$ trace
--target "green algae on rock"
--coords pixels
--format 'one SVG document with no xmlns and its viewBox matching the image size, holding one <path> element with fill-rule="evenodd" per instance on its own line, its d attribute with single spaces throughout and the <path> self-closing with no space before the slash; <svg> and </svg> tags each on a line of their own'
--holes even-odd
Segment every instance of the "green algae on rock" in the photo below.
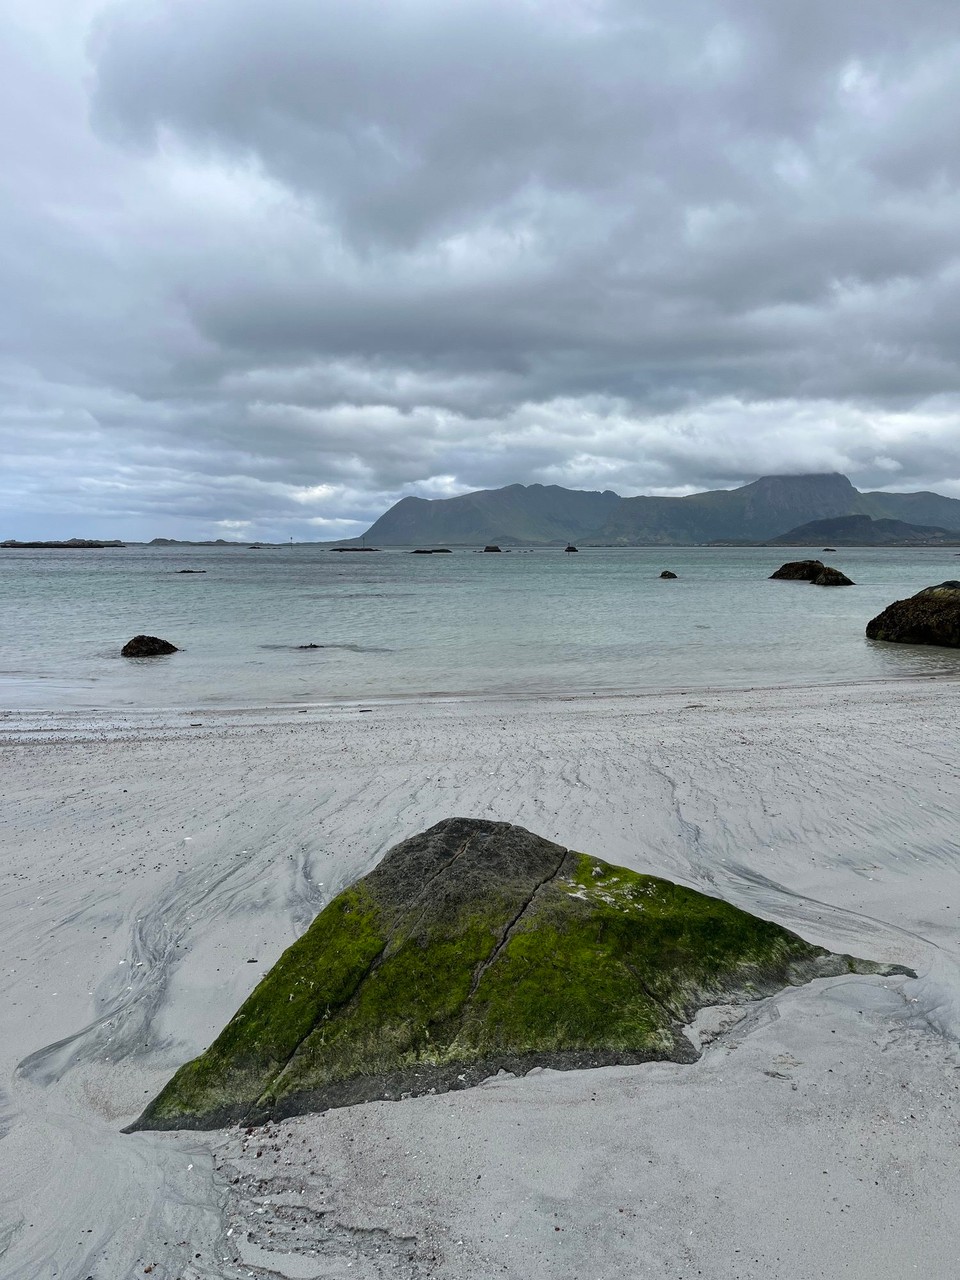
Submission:
<svg viewBox="0 0 960 1280">
<path fill-rule="evenodd" d="M 454 817 L 394 847 L 371 873 L 337 896 L 271 969 L 210 1048 L 177 1072 L 132 1129 L 209 1128 L 240 1121 L 249 1123 L 360 1102 L 467 1087 L 502 1069 L 520 1074 L 536 1066 L 575 1068 L 668 1059 L 687 1063 L 698 1056 L 681 1029 L 703 1005 L 761 997 L 820 976 L 901 971 L 827 952 L 780 927 L 699 892 L 578 854 L 507 823 Z"/>
</svg>

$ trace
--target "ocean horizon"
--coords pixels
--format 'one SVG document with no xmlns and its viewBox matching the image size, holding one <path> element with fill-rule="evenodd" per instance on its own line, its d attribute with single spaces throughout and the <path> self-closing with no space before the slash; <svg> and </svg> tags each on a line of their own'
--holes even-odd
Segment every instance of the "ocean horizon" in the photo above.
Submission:
<svg viewBox="0 0 960 1280">
<path fill-rule="evenodd" d="M 958 556 L 952 548 L 843 548 L 827 555 L 808 548 L 583 548 L 576 557 L 556 548 L 517 549 L 496 556 L 465 548 L 440 556 L 411 555 L 408 548 L 347 555 L 308 545 L 247 547 L 144 545 L 82 551 L 21 550 L 0 555 L 0 705 L 6 711 L 131 710 L 299 705 L 434 697 L 587 695 L 683 689 L 823 684 L 923 676 L 960 677 L 960 652 L 868 641 L 863 628 L 886 604 L 958 574 Z M 817 555 L 845 571 L 857 585 L 829 589 L 768 579 L 781 562 Z M 167 659 L 121 659 L 121 645 L 136 633 L 159 634 L 181 650 Z M 663 568 L 678 574 L 676 580 L 660 580 Z"/>
</svg>

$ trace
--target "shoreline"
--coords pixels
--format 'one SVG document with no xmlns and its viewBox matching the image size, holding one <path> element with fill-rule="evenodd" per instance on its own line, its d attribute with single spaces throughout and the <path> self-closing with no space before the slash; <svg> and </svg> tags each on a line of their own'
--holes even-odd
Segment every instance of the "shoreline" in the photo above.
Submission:
<svg viewBox="0 0 960 1280">
<path fill-rule="evenodd" d="M 446 692 L 382 695 L 364 699 L 352 695 L 307 702 L 223 705 L 193 705 L 134 708 L 80 708 L 63 710 L 0 708 L 0 749 L 6 744 L 82 739 L 84 734 L 97 741 L 105 735 L 173 732 L 196 727 L 254 727 L 299 723 L 296 717 L 313 713 L 335 715 L 394 709 L 412 710 L 534 706 L 544 709 L 557 704 L 581 703 L 585 706 L 697 696 L 734 699 L 747 695 L 801 694 L 861 688 L 940 684 L 960 686 L 960 671 L 830 680 L 792 684 L 708 685 L 659 686 L 635 690 L 628 689 L 567 692 Z M 203 716 L 213 723 L 184 726 L 181 717 Z M 19 720 L 50 722 L 39 726 L 21 727 Z M 60 732 L 62 740 L 49 737 Z M 32 740 L 30 733 L 43 734 Z"/>
<path fill-rule="evenodd" d="M 811 1273 L 894 1280 L 913 1270 L 947 1275 L 960 1242 L 953 1206 L 960 1192 L 954 1137 L 960 1114 L 960 851 L 955 824 L 960 683 L 928 675 L 912 680 L 548 699 L 425 702 L 264 712 L 179 712 L 210 723 L 65 724 L 40 735 L 1 728 L 10 831 L 5 850 L 0 947 L 11 1007 L 0 1062 L 7 1187 L 0 1191 L 0 1278 L 127 1277 L 151 1267 L 160 1280 L 358 1274 L 377 1280 L 615 1277 L 644 1272 L 725 1280 L 808 1280 Z M 825 979 L 762 1001 L 742 1017 L 716 1010 L 699 1062 L 501 1076 L 474 1089 L 394 1103 L 369 1103 L 243 1131 L 120 1134 L 178 1066 L 212 1039 L 270 965 L 326 902 L 400 839 L 457 812 L 513 821 L 560 843 L 721 896 L 831 949 L 916 969 L 919 979 Z"/>
</svg>

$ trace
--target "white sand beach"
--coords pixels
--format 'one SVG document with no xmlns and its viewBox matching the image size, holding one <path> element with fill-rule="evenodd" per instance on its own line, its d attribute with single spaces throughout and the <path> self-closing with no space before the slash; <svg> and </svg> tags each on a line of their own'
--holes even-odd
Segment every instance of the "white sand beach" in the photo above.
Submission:
<svg viewBox="0 0 960 1280">
<path fill-rule="evenodd" d="M 448 701 L 285 712 L 56 717 L 0 727 L 4 827 L 0 943 L 5 984 L 0 1060 L 0 1274 L 5 1280 L 280 1277 L 607 1280 L 624 1277 L 730 1280 L 893 1280 L 955 1276 L 960 1248 L 960 1054 L 960 683 L 936 680 L 810 688 L 545 701 Z M 334 894 L 367 870 L 396 842 L 452 814 L 511 820 L 560 843 L 721 896 L 832 949 L 913 967 L 918 979 L 825 979 L 747 1008 L 703 1015 L 704 1052 L 699 1062 L 497 1078 L 472 1091 L 343 1109 L 247 1131 L 122 1134 L 177 1066 L 207 1046 L 264 972 Z"/>
</svg>

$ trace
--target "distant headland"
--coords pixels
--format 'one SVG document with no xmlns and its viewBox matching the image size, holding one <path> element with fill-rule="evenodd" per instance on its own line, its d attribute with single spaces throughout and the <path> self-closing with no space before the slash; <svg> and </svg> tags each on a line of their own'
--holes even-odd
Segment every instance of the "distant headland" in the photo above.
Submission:
<svg viewBox="0 0 960 1280">
<path fill-rule="evenodd" d="M 123 548 L 126 544 L 119 540 L 95 540 L 74 538 L 67 540 L 39 541 L 21 541 L 14 539 L 10 539 L 0 542 L 0 548 L 5 549 L 77 549 L 81 550 L 115 548 Z"/>
<path fill-rule="evenodd" d="M 484 545 L 564 546 L 569 543 L 598 546 L 706 545 L 715 544 L 763 545 L 774 540 L 813 537 L 829 541 L 844 536 L 861 545 L 940 545 L 960 541 L 960 500 L 931 492 L 899 493 L 858 491 L 844 474 L 767 475 L 738 488 L 696 493 L 681 497 L 640 496 L 622 497 L 612 491 L 590 492 L 536 484 L 477 491 L 445 499 L 403 498 L 382 515 L 363 536 L 379 546 Z M 855 516 L 863 518 L 832 531 L 814 529 L 813 522 L 836 521 Z M 338 545 L 356 545 L 361 539 L 350 539 Z"/>
</svg>

